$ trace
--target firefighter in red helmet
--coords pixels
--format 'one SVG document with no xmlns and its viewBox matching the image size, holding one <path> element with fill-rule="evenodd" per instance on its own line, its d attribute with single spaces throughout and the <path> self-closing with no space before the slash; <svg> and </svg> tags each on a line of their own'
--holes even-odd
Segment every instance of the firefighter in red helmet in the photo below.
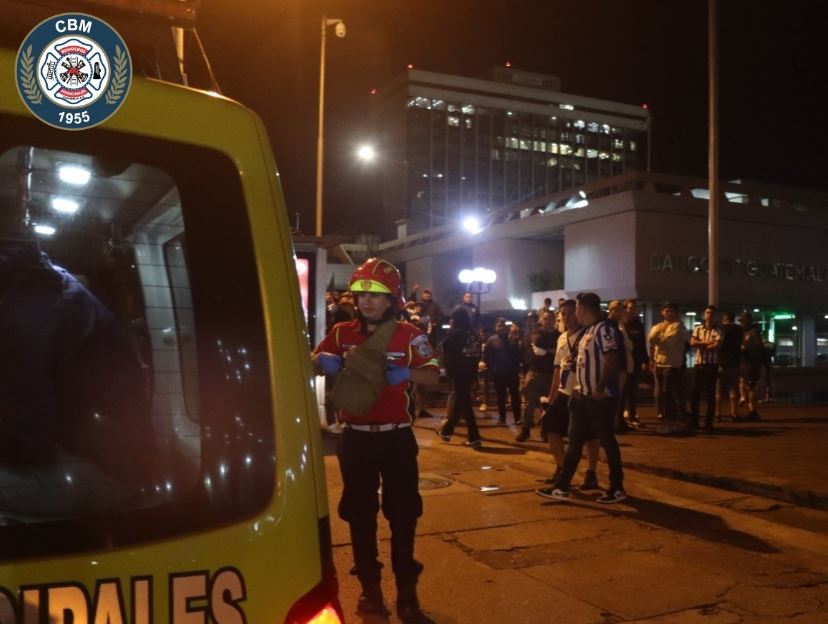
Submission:
<svg viewBox="0 0 828 624">
<path fill-rule="evenodd" d="M 329 375 L 339 373 L 333 395 L 344 397 L 340 404 L 355 407 L 339 409 L 345 427 L 337 452 L 343 480 L 343 493 L 338 508 L 340 517 L 349 523 L 354 559 L 354 571 L 362 586 L 357 609 L 364 613 L 388 615 L 380 584 L 382 565 L 377 556 L 377 514 L 381 506 L 377 491 L 382 484 L 381 508 L 390 525 L 392 566 L 397 586 L 397 614 L 404 623 L 426 624 L 432 621 L 420 608 L 416 592 L 417 579 L 423 567 L 414 557 L 414 543 L 417 520 L 422 513 L 422 499 L 418 490 L 417 443 L 411 427 L 415 415 L 409 382 L 432 385 L 438 382 L 439 368 L 427 336 L 415 326 L 398 320 L 404 301 L 399 271 L 390 262 L 373 257 L 358 267 L 351 278 L 349 288 L 356 296 L 357 314 L 353 321 L 336 324 L 314 351 L 313 360 L 317 372 Z M 348 402 L 348 395 L 357 395 L 362 399 L 373 392 L 375 397 L 362 409 L 358 402 Z M 372 356 L 379 356 L 380 368 L 369 368 Z"/>
</svg>

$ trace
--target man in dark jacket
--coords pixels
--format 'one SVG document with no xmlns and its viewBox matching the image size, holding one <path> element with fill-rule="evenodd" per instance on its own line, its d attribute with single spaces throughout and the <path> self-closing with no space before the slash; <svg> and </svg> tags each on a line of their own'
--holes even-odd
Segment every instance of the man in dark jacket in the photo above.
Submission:
<svg viewBox="0 0 828 624">
<path fill-rule="evenodd" d="M 725 312 L 722 317 L 722 340 L 719 350 L 719 371 L 716 392 L 716 403 L 720 408 L 722 399 L 727 395 L 729 399 L 729 414 L 732 420 L 737 420 L 737 408 L 739 389 L 739 373 L 743 333 L 742 328 L 734 322 L 734 316 L 732 312 Z M 720 409 L 719 414 L 719 421 L 722 417 Z"/>
<path fill-rule="evenodd" d="M 506 394 L 509 393 L 514 420 L 516 425 L 521 424 L 521 400 L 519 386 L 519 373 L 521 361 L 520 344 L 509 339 L 509 330 L 504 317 L 497 317 L 495 325 L 495 333 L 487 340 L 484 350 L 484 362 L 494 384 L 497 397 L 499 417 L 499 425 L 506 425 Z"/>
<path fill-rule="evenodd" d="M 481 345 L 477 334 L 472 328 L 467 314 L 462 308 L 456 308 L 452 314 L 450 321 L 450 329 L 442 347 L 444 367 L 454 395 L 454 400 L 447 421 L 437 433 L 444 442 L 449 442 L 455 428 L 462 416 L 466 422 L 468 439 L 466 444 L 476 450 L 481 447 L 481 441 L 472 405 L 471 390 L 477 376 L 481 352 Z"/>
<path fill-rule="evenodd" d="M 524 376 L 523 391 L 526 402 L 521 432 L 516 437 L 516 442 L 522 442 L 529 439 L 534 420 L 534 412 L 541 407 L 540 398 L 548 395 L 551 386 L 558 335 L 554 327 L 554 313 L 547 311 L 542 314 L 538 324 L 532 331 L 527 333 L 528 340 L 525 342 L 523 352 Z"/>
<path fill-rule="evenodd" d="M 641 374 L 649 369 L 650 360 L 646 342 L 647 337 L 644 326 L 639 316 L 635 299 L 628 299 L 623 303 L 627 314 L 625 330 L 633 344 L 633 371 L 628 374 L 623 388 L 621 402 L 621 409 L 627 412 L 626 418 L 627 424 L 632 427 L 640 426 L 637 411 L 637 402 L 638 386 Z"/>
</svg>

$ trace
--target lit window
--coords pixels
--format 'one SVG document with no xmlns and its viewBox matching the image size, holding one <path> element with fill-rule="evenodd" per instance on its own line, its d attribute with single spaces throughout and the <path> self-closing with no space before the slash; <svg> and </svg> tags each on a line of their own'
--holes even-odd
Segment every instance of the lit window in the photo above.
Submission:
<svg viewBox="0 0 828 624">
<path fill-rule="evenodd" d="M 475 113 L 475 107 L 472 105 L 463 105 L 461 110 L 464 115 L 474 115 Z"/>
<path fill-rule="evenodd" d="M 560 144 L 560 154 L 563 155 L 571 155 L 572 153 L 572 149 L 570 145 L 566 144 Z"/>
<path fill-rule="evenodd" d="M 630 142 L 629 140 L 629 151 L 634 152 L 638 149 L 637 148 L 636 142 L 631 140 Z"/>
<path fill-rule="evenodd" d="M 578 129 L 584 129 L 586 124 L 583 120 L 577 120 L 571 125 L 574 127 Z"/>
<path fill-rule="evenodd" d="M 621 162 L 622 160 L 622 156 L 619 154 L 612 154 L 612 161 L 615 162 Z"/>
<path fill-rule="evenodd" d="M 431 107 L 438 110 L 443 110 L 446 108 L 446 104 L 444 100 L 439 99 L 435 99 L 431 101 Z"/>
<path fill-rule="evenodd" d="M 580 144 L 582 145 L 585 143 L 585 139 L 584 135 L 579 133 L 575 135 L 575 140 L 576 144 Z"/>
<path fill-rule="evenodd" d="M 609 134 L 610 132 L 610 126 L 607 124 L 603 124 L 601 128 L 603 134 Z"/>
<path fill-rule="evenodd" d="M 534 141 L 534 151 L 546 152 L 546 145 L 544 141 Z"/>
<path fill-rule="evenodd" d="M 622 139 L 616 138 L 613 141 L 613 147 L 616 149 L 623 149 L 624 145 L 624 141 Z"/>
<path fill-rule="evenodd" d="M 515 137 L 508 137 L 506 140 L 506 147 L 511 148 L 517 149 L 519 146 L 519 142 L 517 138 Z"/>
<path fill-rule="evenodd" d="M 506 115 L 509 117 L 513 116 L 513 112 L 512 111 L 508 111 L 507 110 Z"/>
<path fill-rule="evenodd" d="M 551 167 L 555 167 L 558 163 L 558 159 L 553 157 L 554 158 L 549 158 L 547 161 L 547 166 Z"/>
<path fill-rule="evenodd" d="M 600 153 L 599 151 L 599 159 L 601 160 L 605 160 L 609 158 L 610 156 L 610 154 L 609 153 L 605 151 L 601 151 Z"/>
<path fill-rule="evenodd" d="M 452 127 L 459 127 L 460 123 L 459 117 L 458 117 L 454 115 L 448 115 L 447 118 L 448 125 Z"/>
<path fill-rule="evenodd" d="M 553 142 L 549 142 L 551 143 L 548 143 L 548 152 L 551 153 L 557 154 L 558 152 L 558 144 Z"/>
<path fill-rule="evenodd" d="M 464 120 L 464 124 L 467 129 L 471 129 L 472 127 L 472 119 L 470 118 L 465 118 Z"/>
<path fill-rule="evenodd" d="M 584 148 L 580 147 L 575 151 L 575 156 L 578 157 L 583 157 L 585 153 L 585 152 Z"/>
<path fill-rule="evenodd" d="M 453 104 L 448 104 L 447 108 L 448 112 L 458 112 L 458 106 Z"/>
<path fill-rule="evenodd" d="M 586 153 L 587 154 L 587 158 L 597 158 L 598 156 L 598 151 L 594 149 L 588 149 Z"/>
<path fill-rule="evenodd" d="M 597 133 L 600 131 L 599 126 L 599 124 L 595 122 L 590 122 L 588 125 L 588 131 L 590 132 Z"/>
<path fill-rule="evenodd" d="M 520 139 L 520 149 L 525 150 L 530 150 L 531 148 L 531 142 L 525 139 Z"/>
<path fill-rule="evenodd" d="M 500 150 L 496 149 L 492 149 L 491 152 L 491 160 L 500 160 Z"/>
<path fill-rule="evenodd" d="M 574 110 L 574 106 L 569 104 L 559 104 L 559 108 L 561 109 L 568 110 Z"/>
</svg>

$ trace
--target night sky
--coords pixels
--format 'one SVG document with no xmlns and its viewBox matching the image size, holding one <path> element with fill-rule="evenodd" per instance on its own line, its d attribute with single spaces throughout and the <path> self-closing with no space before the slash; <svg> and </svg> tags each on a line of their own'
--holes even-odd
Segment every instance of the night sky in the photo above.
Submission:
<svg viewBox="0 0 828 624">
<path fill-rule="evenodd" d="M 303 233 L 314 233 L 316 145 L 321 14 L 345 20 L 348 37 L 337 39 L 331 29 L 327 40 L 325 218 L 325 233 L 364 231 L 366 222 L 355 217 L 365 205 L 376 206 L 375 176 L 352 157 L 357 145 L 371 136 L 370 89 L 383 86 L 411 64 L 420 69 L 488 79 L 491 66 L 510 61 L 515 68 L 560 76 L 565 93 L 649 106 L 653 115 L 653 171 L 707 177 L 707 0 L 476 0 L 246 0 L 204 0 L 196 22 L 223 93 L 252 107 L 266 122 L 280 171 L 292 224 L 298 212 Z M 720 178 L 779 183 L 828 191 L 825 163 L 826 115 L 821 95 L 826 83 L 825 12 L 818 1 L 767 2 L 720 0 Z"/>
</svg>

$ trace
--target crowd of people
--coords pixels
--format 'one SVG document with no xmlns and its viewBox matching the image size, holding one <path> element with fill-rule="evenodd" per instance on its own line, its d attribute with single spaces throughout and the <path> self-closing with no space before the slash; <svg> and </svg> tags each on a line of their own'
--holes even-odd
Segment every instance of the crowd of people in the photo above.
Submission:
<svg viewBox="0 0 828 624">
<path fill-rule="evenodd" d="M 626 500 L 621 452 L 616 436 L 642 427 L 638 412 L 638 395 L 645 375 L 652 376 L 659 421 L 658 434 L 690 433 L 701 427 L 712 430 L 724 403 L 732 420 L 758 420 L 757 389 L 762 380 L 769 388 L 770 352 L 749 312 L 742 312 L 736 325 L 733 313 L 724 312 L 720 326 L 716 306 L 705 307 L 703 321 L 688 332 L 676 303 L 668 302 L 661 307 L 662 320 L 646 332 L 634 300 L 612 301 L 604 309 L 596 293 L 581 293 L 574 299 L 560 299 L 556 308 L 548 298 L 539 310 L 528 312 L 523 326 L 498 316 L 491 336 L 482 326 L 471 292 L 451 312 L 444 332 L 444 315 L 429 289 L 416 286 L 408 303 L 403 300 L 399 271 L 388 262 L 372 257 L 355 271 L 346 294 L 326 293 L 329 331 L 312 356 L 315 370 L 329 377 L 332 408 L 343 427 L 338 454 L 344 485 L 338 513 L 350 525 L 356 575 L 363 586 L 357 608 L 364 613 L 387 615 L 380 585 L 381 568 L 376 545 L 378 511 L 381 507 L 391 526 L 392 567 L 397 581 L 397 613 L 404 622 L 431 623 L 419 605 L 415 586 L 424 566 L 414 559 L 414 535 L 423 504 L 418 489 L 417 446 L 411 427 L 414 417 L 431 417 L 425 406 L 423 388 L 437 384 L 441 365 L 450 384 L 446 415 L 435 433 L 448 444 L 461 420 L 466 424 L 466 445 L 476 450 L 483 447 L 474 409 L 475 395 L 481 412 L 489 409 L 489 386 L 494 388 L 499 425 L 506 426 L 509 407 L 519 443 L 529 440 L 537 423 L 555 461 L 555 470 L 536 494 L 554 501 L 566 501 L 585 446 L 588 466 L 579 489 L 600 490 L 596 470 L 600 447 L 604 450 L 609 470 L 609 486 L 596 500 L 609 505 Z M 748 413 L 738 414 L 743 403 Z"/>
</svg>

